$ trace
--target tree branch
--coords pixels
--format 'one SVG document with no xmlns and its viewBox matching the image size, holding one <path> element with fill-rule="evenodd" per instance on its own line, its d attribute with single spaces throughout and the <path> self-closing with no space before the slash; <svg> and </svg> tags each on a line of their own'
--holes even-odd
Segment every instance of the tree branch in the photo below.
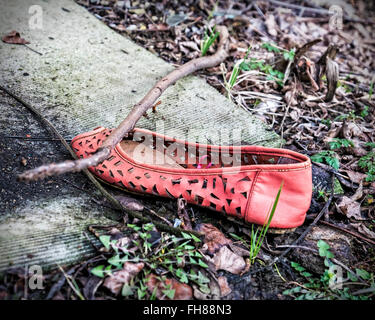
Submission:
<svg viewBox="0 0 375 320">
<path fill-rule="evenodd" d="M 41 166 L 37 168 L 26 171 L 18 176 L 18 179 L 22 181 L 28 181 L 40 179 L 53 175 L 57 175 L 69 172 L 77 172 L 99 164 L 109 157 L 112 149 L 125 137 L 127 133 L 134 129 L 135 125 L 145 112 L 154 105 L 155 102 L 167 88 L 183 77 L 201 69 L 213 67 L 225 60 L 228 54 L 228 41 L 229 35 L 226 26 L 218 26 L 217 29 L 220 33 L 220 41 L 216 53 L 210 56 L 201 57 L 190 61 L 174 70 L 155 84 L 142 100 L 136 104 L 128 115 L 112 133 L 107 138 L 99 149 L 94 154 L 89 157 L 72 161 L 71 160 L 59 163 L 53 163 Z"/>
</svg>

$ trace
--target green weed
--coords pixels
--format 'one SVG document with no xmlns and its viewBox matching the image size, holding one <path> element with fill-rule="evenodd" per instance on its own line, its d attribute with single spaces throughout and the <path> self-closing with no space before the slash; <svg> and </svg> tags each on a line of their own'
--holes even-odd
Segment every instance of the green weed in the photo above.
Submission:
<svg viewBox="0 0 375 320">
<path fill-rule="evenodd" d="M 210 281 L 200 270 L 207 269 L 208 265 L 203 261 L 203 257 L 198 249 L 198 244 L 202 240 L 191 234 L 182 232 L 180 237 L 163 233 L 155 249 L 150 241 L 152 229 L 155 227 L 151 223 L 140 226 L 133 224 L 126 224 L 132 233 L 137 235 L 131 242 L 119 248 L 116 244 L 118 240 L 110 240 L 110 236 L 104 235 L 98 238 L 111 255 L 104 264 L 99 265 L 91 269 L 91 273 L 98 277 L 103 278 L 110 275 L 114 272 L 122 269 L 125 262 L 143 262 L 147 265 L 132 283 L 124 285 L 121 292 L 123 296 L 131 296 L 140 299 L 155 299 L 155 292 L 150 295 L 147 290 L 145 283 L 148 274 L 153 270 L 162 270 L 164 277 L 168 275 L 177 279 L 181 282 L 189 284 L 193 283 L 197 285 L 202 292 L 210 292 L 208 285 Z M 170 288 L 166 287 L 163 293 L 168 297 L 172 299 L 174 295 L 174 290 Z M 133 248 L 137 246 L 137 250 L 128 250 L 129 246 Z"/>
<path fill-rule="evenodd" d="M 273 204 L 267 216 L 267 220 L 260 230 L 257 226 L 254 229 L 254 225 L 252 225 L 250 242 L 249 250 L 249 254 L 250 264 L 254 264 L 255 261 L 259 253 L 260 249 L 270 225 L 276 209 L 280 196 L 283 186 L 283 182 L 282 182 L 279 189 Z"/>
<path fill-rule="evenodd" d="M 251 57 L 250 61 L 246 61 L 241 65 L 241 69 L 245 71 L 254 70 L 258 70 L 265 73 L 267 76 L 267 80 L 275 81 L 278 85 L 282 87 L 284 78 L 284 73 L 281 72 L 277 70 L 273 69 L 271 65 L 267 64 L 262 60 L 259 61 Z"/>
<path fill-rule="evenodd" d="M 201 43 L 201 55 L 204 56 L 206 55 L 208 51 L 211 46 L 215 41 L 218 37 L 220 33 L 217 30 L 215 33 L 215 27 L 217 26 L 214 26 L 213 29 L 208 32 L 207 29 L 205 30 L 204 37 Z"/>
<path fill-rule="evenodd" d="M 334 150 L 344 148 L 354 147 L 354 143 L 351 141 L 347 139 L 334 138 L 328 143 L 329 145 L 331 150 Z"/>
<path fill-rule="evenodd" d="M 366 171 L 367 174 L 366 181 L 372 182 L 375 181 L 375 151 L 373 151 L 374 148 L 375 150 L 375 143 L 368 142 L 370 143 L 366 143 L 366 146 L 370 147 L 371 151 L 369 152 L 365 155 L 360 158 L 358 162 L 358 166 Z"/>
<path fill-rule="evenodd" d="M 306 282 L 290 289 L 284 291 L 283 294 L 290 296 L 297 300 L 369 300 L 375 291 L 374 275 L 362 269 L 356 269 L 355 274 L 347 272 L 345 279 L 338 275 L 338 270 L 342 267 L 335 265 L 332 261 L 335 255 L 330 251 L 330 247 L 324 240 L 319 240 L 317 243 L 319 254 L 324 260 L 325 269 L 323 274 L 319 276 L 315 276 L 299 264 L 295 262 L 291 262 L 291 266 L 304 278 Z M 354 285 L 358 285 L 358 283 L 361 284 L 367 288 L 360 290 L 354 290 Z M 364 280 L 364 283 L 357 282 L 359 278 L 360 279 Z"/>
<path fill-rule="evenodd" d="M 320 152 L 311 156 L 311 160 L 315 162 L 321 163 L 325 163 L 329 165 L 335 169 L 338 170 L 340 166 L 340 163 L 337 154 L 333 151 L 324 151 Z"/>
<path fill-rule="evenodd" d="M 258 255 L 260 250 L 266 234 L 268 230 L 276 209 L 283 186 L 283 182 L 282 182 L 279 189 L 273 204 L 267 216 L 267 220 L 261 228 L 256 227 L 252 226 L 250 238 L 250 243 L 241 237 L 235 234 L 231 233 L 230 234 L 235 240 L 239 241 L 243 245 L 249 250 L 249 254 L 250 264 L 254 264 L 255 261 Z"/>
</svg>

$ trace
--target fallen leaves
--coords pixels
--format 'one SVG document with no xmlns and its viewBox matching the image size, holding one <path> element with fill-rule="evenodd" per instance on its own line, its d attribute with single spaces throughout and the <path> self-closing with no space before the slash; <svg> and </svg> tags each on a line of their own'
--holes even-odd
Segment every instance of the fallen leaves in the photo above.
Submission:
<svg viewBox="0 0 375 320">
<path fill-rule="evenodd" d="M 110 290 L 113 294 L 118 295 L 124 285 L 128 285 L 133 278 L 144 268 L 144 263 L 139 263 L 125 262 L 123 266 L 122 270 L 114 272 L 114 273 L 108 276 L 105 280 L 103 285 Z"/>
<path fill-rule="evenodd" d="M 219 276 L 221 277 L 218 277 L 218 284 L 220 288 L 221 297 L 224 297 L 231 293 L 232 291 L 228 284 L 227 279 L 227 278 L 223 276 Z"/>
<path fill-rule="evenodd" d="M 278 33 L 277 32 L 277 25 L 274 14 L 273 16 L 272 14 L 268 15 L 265 22 L 267 29 L 268 32 L 271 36 L 276 37 Z"/>
<path fill-rule="evenodd" d="M 144 207 L 144 205 L 139 201 L 133 198 L 126 196 L 120 195 L 122 196 L 115 196 L 115 197 L 121 204 L 121 205 L 127 209 L 135 211 L 143 211 Z"/>
<path fill-rule="evenodd" d="M 359 200 L 363 195 L 363 186 L 361 181 L 359 187 L 353 196 L 349 197 L 345 196 L 343 196 L 339 204 L 336 205 L 338 210 L 349 218 L 353 218 L 357 220 L 363 220 L 361 213 L 361 204 L 356 200 Z"/>
<path fill-rule="evenodd" d="M 152 273 L 147 279 L 146 285 L 150 294 L 154 294 L 157 299 L 162 300 L 191 300 L 193 296 L 193 291 L 191 287 L 187 284 L 181 283 L 176 280 L 172 278 L 172 279 L 165 277 L 160 277 Z"/>
<path fill-rule="evenodd" d="M 240 274 L 244 271 L 246 267 L 246 263 L 244 259 L 240 256 L 236 254 L 227 247 L 223 246 L 219 251 L 219 252 L 215 254 L 214 258 L 211 260 L 215 267 L 216 271 L 219 270 L 224 270 L 229 272 L 233 274 Z"/>
<path fill-rule="evenodd" d="M 25 45 L 23 44 L 27 44 L 31 43 L 23 38 L 21 38 L 20 33 L 14 30 L 2 37 L 2 41 L 9 44 L 20 44 Z"/>
<path fill-rule="evenodd" d="M 219 250 L 222 246 L 231 244 L 232 242 L 230 239 L 226 238 L 224 234 L 218 229 L 211 224 L 201 224 L 197 227 L 197 231 L 201 232 L 201 233 L 205 234 L 204 243 L 202 250 L 212 255 Z"/>
<path fill-rule="evenodd" d="M 241 274 L 245 270 L 247 265 L 245 261 L 242 256 L 246 255 L 245 250 L 232 244 L 234 243 L 230 239 L 226 238 L 224 234 L 218 229 L 212 225 L 206 223 L 198 226 L 199 232 L 205 233 L 204 244 L 202 247 L 202 251 L 208 254 L 213 257 L 206 256 L 207 261 L 210 263 L 214 271 L 223 270 L 227 271 L 234 274 Z"/>
<path fill-rule="evenodd" d="M 351 181 L 352 182 L 356 184 L 360 184 L 362 180 L 363 181 L 366 177 L 366 174 L 365 174 L 358 172 L 350 170 L 343 170 L 348 176 Z"/>
</svg>

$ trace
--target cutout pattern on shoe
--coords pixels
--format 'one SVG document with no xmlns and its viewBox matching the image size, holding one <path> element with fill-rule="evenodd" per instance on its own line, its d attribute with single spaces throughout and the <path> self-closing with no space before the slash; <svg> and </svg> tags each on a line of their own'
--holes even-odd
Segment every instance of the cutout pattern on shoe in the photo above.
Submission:
<svg viewBox="0 0 375 320">
<path fill-rule="evenodd" d="M 250 146 L 229 147 L 204 145 L 177 140 L 142 129 L 135 129 L 133 133 L 116 146 L 107 160 L 95 167 L 88 168 L 99 178 L 110 184 L 132 192 L 144 193 L 171 198 L 184 198 L 188 202 L 243 219 L 251 223 L 263 224 L 282 180 L 287 191 L 282 193 L 271 227 L 282 228 L 290 228 L 302 224 L 311 199 L 311 162 L 307 157 L 288 150 Z M 97 150 L 112 131 L 104 128 L 98 128 L 91 132 L 77 136 L 72 141 L 72 147 L 79 157 L 86 157 Z M 305 188 L 295 186 L 302 179 Z M 294 198 L 289 199 L 284 196 L 285 192 Z M 297 205 L 293 205 L 293 199 L 297 199 Z M 287 185 L 292 182 L 292 186 Z"/>
</svg>

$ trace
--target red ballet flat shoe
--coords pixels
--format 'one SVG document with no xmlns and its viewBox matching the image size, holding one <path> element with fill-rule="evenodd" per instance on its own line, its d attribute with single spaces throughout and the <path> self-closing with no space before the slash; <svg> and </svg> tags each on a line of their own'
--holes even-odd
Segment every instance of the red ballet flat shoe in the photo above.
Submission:
<svg viewBox="0 0 375 320">
<path fill-rule="evenodd" d="M 113 149 L 109 158 L 95 167 L 88 169 L 101 180 L 116 187 L 132 192 L 172 198 L 182 197 L 189 203 L 204 207 L 263 226 L 267 221 L 269 212 L 283 181 L 283 186 L 276 210 L 269 228 L 291 229 L 302 225 L 311 202 L 312 184 L 311 161 L 307 156 L 285 149 L 270 148 L 258 146 L 218 146 L 193 143 L 175 139 L 147 130 L 137 128 Z M 99 127 L 90 132 L 78 135 L 70 142 L 78 157 L 85 158 L 98 149 L 111 132 L 108 128 Z"/>
</svg>

